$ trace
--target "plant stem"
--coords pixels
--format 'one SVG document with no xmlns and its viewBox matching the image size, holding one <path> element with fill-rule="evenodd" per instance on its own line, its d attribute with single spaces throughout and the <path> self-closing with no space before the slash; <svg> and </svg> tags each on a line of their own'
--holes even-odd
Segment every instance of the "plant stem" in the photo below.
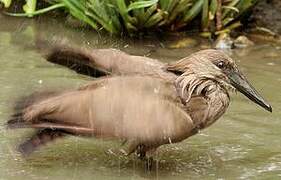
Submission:
<svg viewBox="0 0 281 180">
<path fill-rule="evenodd" d="M 42 14 L 55 9 L 64 7 L 66 6 L 62 3 L 58 3 L 60 4 L 55 4 L 46 8 L 38 10 L 32 13 L 15 13 L 3 12 L 3 13 L 11 16 L 22 17 L 27 17 L 37 15 Z"/>
<path fill-rule="evenodd" d="M 222 1 L 221 0 L 217 0 L 217 4 L 216 19 L 216 27 L 217 31 L 220 31 L 222 28 L 222 12 L 221 14 Z"/>
</svg>

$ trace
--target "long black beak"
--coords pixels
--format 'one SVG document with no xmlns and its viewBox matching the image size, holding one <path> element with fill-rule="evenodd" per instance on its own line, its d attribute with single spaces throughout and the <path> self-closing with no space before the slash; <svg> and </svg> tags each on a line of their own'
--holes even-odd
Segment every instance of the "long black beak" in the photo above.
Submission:
<svg viewBox="0 0 281 180">
<path fill-rule="evenodd" d="M 270 112 L 272 112 L 272 108 L 270 104 L 267 103 L 264 99 L 254 88 L 247 80 L 239 71 L 234 71 L 234 70 L 229 73 L 228 72 L 228 76 L 231 81 L 232 86 L 234 86 L 237 90 L 243 94 L 251 100 L 259 105 L 265 109 Z"/>
</svg>

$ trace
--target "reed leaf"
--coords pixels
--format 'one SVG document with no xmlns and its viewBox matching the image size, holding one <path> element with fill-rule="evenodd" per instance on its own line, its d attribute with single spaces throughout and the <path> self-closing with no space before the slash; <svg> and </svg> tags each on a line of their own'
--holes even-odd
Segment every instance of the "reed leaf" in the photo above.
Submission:
<svg viewBox="0 0 281 180">
<path fill-rule="evenodd" d="M 0 3 L 3 3 L 5 8 L 9 8 L 11 4 L 12 0 L 0 0 Z"/>
<path fill-rule="evenodd" d="M 226 7 L 230 7 L 235 8 L 237 4 L 238 4 L 240 0 L 235 0 L 231 1 L 228 5 L 227 3 Z M 225 8 L 223 12 L 222 16 L 223 20 L 230 12 L 231 8 Z M 236 9 L 239 11 L 237 8 Z"/>
<path fill-rule="evenodd" d="M 211 0 L 210 7 L 210 11 L 209 9 L 210 15 L 209 19 L 212 20 L 214 19 L 217 9 L 217 3 L 218 5 L 217 0 Z"/>
<path fill-rule="evenodd" d="M 168 18 L 167 23 L 168 24 L 172 23 L 175 19 L 183 14 L 183 12 L 188 11 L 191 6 L 192 6 L 191 0 L 180 0 L 176 6 L 175 7 L 170 14 Z"/>
<path fill-rule="evenodd" d="M 185 22 L 185 23 L 190 21 L 199 14 L 202 9 L 202 8 L 204 1 L 205 0 L 197 0 L 193 5 L 191 9 L 188 11 L 187 12 L 184 16 L 182 21 Z"/>
<path fill-rule="evenodd" d="M 134 9 L 138 9 L 142 8 L 149 7 L 157 3 L 159 1 L 157 0 L 150 0 L 148 1 L 137 1 L 132 3 L 128 6 L 127 11 L 130 11 Z"/>
<path fill-rule="evenodd" d="M 163 20 L 163 16 L 164 12 L 160 10 L 159 11 L 151 16 L 144 25 L 144 27 L 148 28 L 153 26 L 157 26 L 158 23 L 162 20 Z"/>
<path fill-rule="evenodd" d="M 240 0 L 237 5 L 236 8 L 239 9 L 239 13 L 240 11 L 239 15 L 240 15 L 242 14 L 256 4 L 259 0 Z"/>
<path fill-rule="evenodd" d="M 96 30 L 98 30 L 98 24 L 86 15 L 86 8 L 87 7 L 83 6 L 82 2 L 86 3 L 85 0 L 81 0 L 80 3 L 77 4 L 75 0 L 62 0 L 62 1 L 72 15 L 78 19 L 79 19 L 84 22 L 88 24 L 93 28 Z"/>
<path fill-rule="evenodd" d="M 205 30 L 206 30 L 207 26 L 208 26 L 209 18 L 209 0 L 204 0 L 202 8 L 202 12 L 201 21 L 202 29 Z"/>
<path fill-rule="evenodd" d="M 32 13 L 34 13 L 36 9 L 36 5 L 37 1 L 35 0 L 26 0 L 26 3 L 23 7 L 24 12 L 29 15 L 28 16 L 28 17 L 32 17 L 33 16 Z"/>
<path fill-rule="evenodd" d="M 157 5 L 155 4 L 153 5 L 147 9 L 146 10 L 142 17 L 139 19 L 140 21 L 141 26 L 145 26 L 144 25 L 152 15 L 152 14 L 156 12 L 157 8 Z"/>
<path fill-rule="evenodd" d="M 137 19 L 135 17 L 131 17 L 127 10 L 128 9 L 126 4 L 125 0 L 116 0 L 117 5 L 118 9 L 119 12 L 124 21 L 124 23 L 126 27 L 129 32 L 132 31 L 137 31 L 137 28 L 133 25 L 137 24 Z"/>
</svg>

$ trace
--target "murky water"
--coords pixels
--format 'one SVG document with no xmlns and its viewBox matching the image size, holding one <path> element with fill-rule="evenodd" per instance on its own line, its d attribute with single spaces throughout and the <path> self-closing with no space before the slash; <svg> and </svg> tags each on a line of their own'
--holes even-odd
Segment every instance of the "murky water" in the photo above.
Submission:
<svg viewBox="0 0 281 180">
<path fill-rule="evenodd" d="M 232 94 L 232 102 L 226 114 L 214 125 L 195 136 L 181 143 L 161 147 L 157 154 L 157 169 L 150 172 L 145 171 L 144 164 L 133 156 L 127 157 L 119 154 L 120 142 L 105 142 L 100 140 L 71 137 L 58 141 L 45 147 L 28 158 L 24 158 L 15 150 L 18 143 L 30 134 L 33 130 L 25 130 L 9 131 L 4 128 L 4 124 L 12 112 L 13 103 L 19 98 L 35 91 L 50 89 L 59 89 L 74 88 L 91 80 L 89 77 L 79 75 L 65 68 L 46 62 L 36 49 L 38 31 L 43 37 L 51 42 L 58 37 L 66 37 L 76 44 L 81 44 L 98 48 L 115 47 L 137 55 L 146 55 L 166 61 L 171 61 L 179 59 L 207 45 L 201 41 L 198 46 L 187 49 L 173 49 L 163 48 L 170 42 L 162 40 L 119 40 L 115 38 L 89 32 L 88 30 L 74 29 L 57 22 L 44 19 L 39 23 L 35 20 L 0 17 L 0 143 L 0 179 L 13 179 L 17 180 L 32 179 L 167 179 L 281 179 L 281 173 L 281 74 L 281 46 L 275 45 L 258 45 L 247 49 L 231 51 L 232 55 L 238 62 L 244 73 L 253 84 L 273 106 L 273 114 L 268 113 L 261 109 L 241 95 Z"/>
</svg>

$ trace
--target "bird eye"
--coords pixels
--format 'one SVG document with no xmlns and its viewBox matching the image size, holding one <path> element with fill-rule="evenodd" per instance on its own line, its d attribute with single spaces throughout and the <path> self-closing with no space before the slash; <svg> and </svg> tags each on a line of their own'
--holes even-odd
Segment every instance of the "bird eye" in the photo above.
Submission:
<svg viewBox="0 0 281 180">
<path fill-rule="evenodd" d="M 222 61 L 220 61 L 217 65 L 217 67 L 221 69 L 225 67 L 225 63 Z"/>
</svg>

